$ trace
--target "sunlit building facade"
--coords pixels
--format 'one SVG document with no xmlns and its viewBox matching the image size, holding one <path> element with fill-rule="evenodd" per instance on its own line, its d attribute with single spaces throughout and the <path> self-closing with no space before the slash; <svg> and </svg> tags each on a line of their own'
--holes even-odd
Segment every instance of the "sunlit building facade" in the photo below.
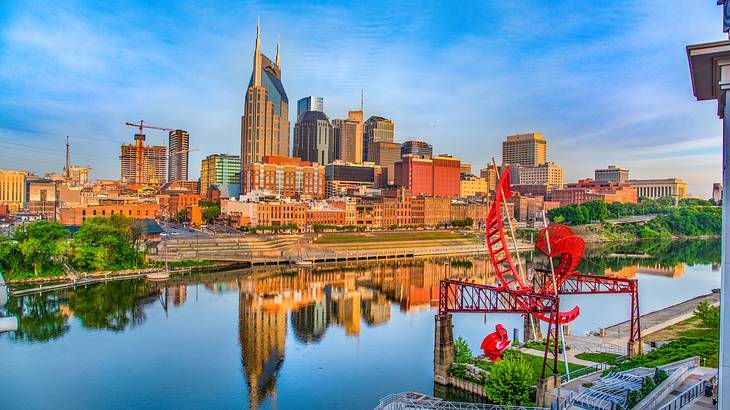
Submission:
<svg viewBox="0 0 730 410">
<path fill-rule="evenodd" d="M 364 160 L 372 162 L 378 163 L 374 158 L 372 146 L 378 142 L 394 142 L 394 124 L 391 120 L 377 116 L 372 116 L 363 124 L 363 138 Z"/>
<path fill-rule="evenodd" d="M 253 70 L 245 98 L 244 112 L 241 121 L 241 171 L 245 165 L 260 162 L 264 156 L 289 156 L 289 144 L 290 126 L 288 118 L 288 99 L 281 80 L 280 57 L 278 47 L 275 61 L 271 61 L 267 56 L 262 53 L 260 43 L 260 30 L 257 26 L 257 32 L 253 63 Z"/>
</svg>

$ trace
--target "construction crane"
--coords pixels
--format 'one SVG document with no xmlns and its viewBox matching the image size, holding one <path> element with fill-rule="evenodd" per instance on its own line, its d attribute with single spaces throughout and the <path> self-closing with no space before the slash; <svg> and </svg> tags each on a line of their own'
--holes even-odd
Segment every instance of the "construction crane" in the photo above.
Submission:
<svg viewBox="0 0 730 410">
<path fill-rule="evenodd" d="M 160 130 L 165 131 L 175 131 L 175 129 L 166 128 L 157 126 L 149 125 L 145 125 L 144 120 L 140 120 L 139 123 L 133 123 L 127 122 L 125 125 L 139 128 L 139 134 L 144 134 L 144 128 Z"/>
</svg>

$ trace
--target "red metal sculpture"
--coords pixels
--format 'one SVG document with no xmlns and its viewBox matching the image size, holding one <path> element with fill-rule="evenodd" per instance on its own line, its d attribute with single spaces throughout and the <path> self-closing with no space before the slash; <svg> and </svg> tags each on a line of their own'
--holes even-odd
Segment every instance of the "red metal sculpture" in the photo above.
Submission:
<svg viewBox="0 0 730 410">
<path fill-rule="evenodd" d="M 539 294 L 552 296 L 556 294 L 555 287 L 559 287 L 568 277 L 578 274 L 575 270 L 582 256 L 585 245 L 583 239 L 574 235 L 568 227 L 563 225 L 554 225 L 540 231 L 536 247 L 549 257 L 560 256 L 560 261 L 555 273 L 555 286 L 550 282 L 540 289 L 535 289 L 524 280 L 515 266 L 509 252 L 503 226 L 502 203 L 511 197 L 510 168 L 507 168 L 500 177 L 495 196 L 487 217 L 486 240 L 489 250 L 492 265 L 500 281 L 502 289 L 523 292 L 534 292 Z M 580 311 L 578 305 L 573 310 L 558 313 L 558 323 L 568 323 L 578 317 Z M 538 313 L 534 315 L 547 323 L 551 320 L 544 314 Z M 527 311 L 530 307 L 524 307 Z"/>
<path fill-rule="evenodd" d="M 495 332 L 488 334 L 483 340 L 480 347 L 483 351 L 485 356 L 488 360 L 493 362 L 501 359 L 503 352 L 510 346 L 510 341 L 507 336 L 507 332 L 502 324 L 497 324 L 495 328 Z"/>
<path fill-rule="evenodd" d="M 508 313 L 529 314 L 547 323 L 547 328 L 541 378 L 558 373 L 558 330 L 560 325 L 571 322 L 578 317 L 580 310 L 578 306 L 567 312 L 560 312 L 560 294 L 608 294 L 625 293 L 631 295 L 631 329 L 627 347 L 630 352 L 635 342 L 641 344 L 637 280 L 584 274 L 576 270 L 586 248 L 582 238 L 575 236 L 570 228 L 564 225 L 552 225 L 540 230 L 535 247 L 550 258 L 558 258 L 557 264 L 553 270 L 536 269 L 533 278 L 523 278 L 511 257 L 504 234 L 502 209 L 504 202 L 511 197 L 510 171 L 509 167 L 502 174 L 497 185 L 496 194 L 487 215 L 486 240 L 492 265 L 501 285 L 496 287 L 449 279 L 441 281 L 438 316 L 453 313 Z M 496 360 L 510 343 L 506 338 L 507 333 L 501 325 L 497 325 L 496 332 L 486 336 L 481 345 L 485 355 L 492 360 Z"/>
</svg>

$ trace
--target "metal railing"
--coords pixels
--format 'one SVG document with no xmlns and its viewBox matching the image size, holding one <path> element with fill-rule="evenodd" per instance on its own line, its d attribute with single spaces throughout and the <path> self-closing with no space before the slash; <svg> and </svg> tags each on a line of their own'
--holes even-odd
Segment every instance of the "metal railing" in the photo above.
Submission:
<svg viewBox="0 0 730 410">
<path fill-rule="evenodd" d="M 699 382 L 693 385 L 679 394 L 679 395 L 663 406 L 658 409 L 661 410 L 675 410 L 680 409 L 694 402 L 698 398 L 704 394 L 705 385 L 706 381 L 701 379 Z"/>
<path fill-rule="evenodd" d="M 597 363 L 596 365 L 584 367 L 577 370 L 571 371 L 568 378 L 568 374 L 561 374 L 561 384 L 564 384 L 570 381 L 589 375 L 608 369 L 611 365 L 604 363 Z"/>
<path fill-rule="evenodd" d="M 381 399 L 375 410 L 397 410 L 436 409 L 459 410 L 465 409 L 488 410 L 549 410 L 545 407 L 512 406 L 492 404 L 458 402 L 448 401 L 418 393 L 412 392 L 405 392 L 403 393 L 393 393 Z"/>
</svg>

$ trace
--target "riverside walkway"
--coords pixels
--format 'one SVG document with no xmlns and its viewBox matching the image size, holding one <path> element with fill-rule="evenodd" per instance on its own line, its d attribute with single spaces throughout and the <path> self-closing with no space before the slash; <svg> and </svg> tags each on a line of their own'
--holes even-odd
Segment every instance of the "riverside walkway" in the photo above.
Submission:
<svg viewBox="0 0 730 410">
<path fill-rule="evenodd" d="M 712 293 L 696 297 L 656 311 L 641 315 L 640 318 L 641 332 L 642 336 L 646 336 L 692 317 L 694 311 L 701 302 L 706 301 L 713 305 L 719 305 L 720 301 L 720 292 L 712 292 Z M 617 339 L 621 339 L 628 338 L 630 327 L 630 322 L 626 321 L 604 328 L 601 335 L 606 338 Z"/>
</svg>

